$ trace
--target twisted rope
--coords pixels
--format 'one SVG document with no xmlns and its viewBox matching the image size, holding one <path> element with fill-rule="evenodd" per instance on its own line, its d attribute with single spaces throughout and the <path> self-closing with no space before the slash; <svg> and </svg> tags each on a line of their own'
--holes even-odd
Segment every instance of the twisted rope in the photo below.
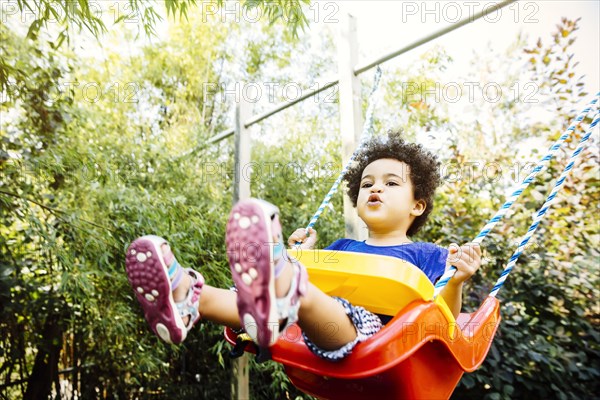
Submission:
<svg viewBox="0 0 600 400">
<path fill-rule="evenodd" d="M 575 159 L 579 156 L 583 149 L 587 146 L 587 142 L 594 128 L 600 120 L 600 113 L 597 112 L 588 130 L 582 138 L 576 149 L 571 156 L 568 164 L 564 169 L 551 192 L 535 217 L 527 232 L 523 237 L 517 248 L 511 257 L 507 265 L 492 289 L 489 295 L 495 297 L 500 289 L 503 285 L 508 275 L 512 270 L 521 254 L 538 227 L 541 220 L 552 205 L 556 198 L 557 193 L 564 185 L 566 179 L 573 167 Z"/>
<path fill-rule="evenodd" d="M 596 95 L 573 121 L 573 122 L 550 148 L 545 156 L 540 160 L 532 171 L 523 181 L 519 186 L 509 197 L 493 217 L 489 221 L 480 232 L 473 241 L 473 243 L 480 244 L 493 228 L 506 214 L 518 198 L 533 180 L 547 165 L 561 146 L 572 133 L 576 127 L 592 109 L 597 103 L 600 96 L 600 91 Z M 452 266 L 445 272 L 435 285 L 434 292 L 434 298 L 438 296 L 443 289 L 454 275 L 457 269 Z"/>
<path fill-rule="evenodd" d="M 382 72 L 380 67 L 378 66 L 375 74 L 373 86 L 370 93 L 368 101 L 368 106 L 362 132 L 360 144 L 354 152 L 335 181 L 316 212 L 311 219 L 305 230 L 307 231 L 313 227 L 326 207 L 330 204 L 331 199 L 336 192 L 345 174 L 356 157 L 361 151 L 364 146 L 371 136 L 371 133 L 373 129 L 373 115 L 376 102 L 375 94 L 377 93 Z"/>
</svg>

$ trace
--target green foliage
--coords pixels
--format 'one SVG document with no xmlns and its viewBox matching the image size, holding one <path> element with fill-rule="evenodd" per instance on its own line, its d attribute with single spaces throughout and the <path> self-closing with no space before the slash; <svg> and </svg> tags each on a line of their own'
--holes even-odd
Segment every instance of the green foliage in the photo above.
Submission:
<svg viewBox="0 0 600 400">
<path fill-rule="evenodd" d="M 228 348 L 223 342 L 222 328 L 201 322 L 181 349 L 165 345 L 149 332 L 123 273 L 123 251 L 131 240 L 144 233 L 158 232 L 172 243 L 182 264 L 198 267 L 213 286 L 224 287 L 231 285 L 223 242 L 225 221 L 231 205 L 232 167 L 224 154 L 232 153 L 229 141 L 184 158 L 189 149 L 225 127 L 226 120 L 215 116 L 220 105 L 214 97 L 203 96 L 204 83 L 221 81 L 215 61 L 227 55 L 223 43 L 226 26 L 191 16 L 190 21 L 171 30 L 171 41 L 146 48 L 136 56 L 124 58 L 116 52 L 109 55 L 106 69 L 80 62 L 45 41 L 20 38 L 4 25 L 0 26 L 6 58 L 18 67 L 18 84 L 11 85 L 11 94 L 2 105 L 3 121 L 0 151 L 2 238 L 0 242 L 1 334 L 0 374 L 5 382 L 24 382 L 3 389 L 3 395 L 18 399 L 43 382 L 30 382 L 33 363 L 46 358 L 45 349 L 52 343 L 62 343 L 61 358 L 48 365 L 43 391 L 62 378 L 69 380 L 83 398 L 139 396 L 157 398 L 222 398 L 231 381 Z M 279 370 L 280 379 L 267 388 L 259 384 L 254 391 L 278 397 L 282 390 L 299 395 Z M 102 96 L 91 96 L 80 88 L 88 82 L 101 88 Z M 47 321 L 58 321 L 60 332 L 46 330 Z M 263 376 L 270 375 L 275 366 L 261 368 Z M 126 66 L 117 72 L 110 65 Z M 74 368 L 58 375 L 57 369 Z M 220 167 L 216 173 L 209 168 L 215 164 Z M 65 89 L 64 82 L 76 82 Z"/>
<path fill-rule="evenodd" d="M 187 19 L 170 28 L 168 41 L 137 49 L 130 57 L 109 50 L 103 60 L 77 57 L 67 48 L 45 41 L 42 36 L 26 38 L 0 24 L 2 82 L 10 82 L 10 96 L 3 98 L 0 148 L 0 380 L 14 384 L 0 389 L 3 397 L 21 398 L 36 385 L 29 384 L 37 361 L 51 359 L 53 345 L 61 350 L 44 383 L 49 389 L 59 379 L 68 380 L 82 398 L 128 398 L 185 399 L 229 397 L 231 361 L 219 327 L 201 321 L 181 347 L 167 346 L 150 333 L 124 275 L 123 252 L 134 237 L 153 232 L 168 238 L 182 264 L 200 269 L 212 286 L 230 286 L 223 239 L 225 222 L 231 205 L 233 170 L 230 140 L 208 147 L 206 139 L 231 126 L 230 103 L 218 99 L 224 83 L 265 81 L 314 83 L 332 63 L 331 56 L 311 47 L 306 36 L 293 41 L 285 27 L 263 23 L 248 31 L 191 13 L 192 2 L 165 2 L 168 15 Z M 454 395 L 458 398 L 519 398 L 523 397 L 592 398 L 598 390 L 598 226 L 588 222 L 600 199 L 596 142 L 583 155 L 560 198 L 501 293 L 503 322 L 488 358 L 476 373 L 465 375 Z M 413 95 L 398 98 L 406 81 L 431 89 L 451 61 L 442 49 L 433 49 L 407 70 L 389 70 L 382 83 L 384 98 L 375 118 L 377 132 L 401 126 L 410 139 L 440 141 L 445 178 L 432 218 L 419 239 L 445 244 L 469 241 L 503 201 L 507 185 L 523 178 L 524 167 L 516 170 L 514 148 L 535 136 L 545 147 L 564 130 L 582 93 L 569 52 L 578 23 L 564 20 L 549 46 L 540 42 L 523 56 L 514 52 L 504 65 L 517 66 L 499 72 L 506 89 L 517 75 L 536 82 L 553 119 L 530 123 L 526 114 L 534 105 L 513 101 L 478 106 L 477 124 L 452 117 L 445 105 Z M 280 206 L 285 234 L 305 225 L 340 170 L 337 104 L 332 98 L 316 103 L 308 101 L 253 128 L 252 193 Z M 485 241 L 483 270 L 467 284 L 467 309 L 474 309 L 483 300 L 530 221 L 530 216 L 567 160 L 563 153 L 514 211 Z M 280 365 L 251 363 L 251 391 L 253 398 L 309 398 L 290 385 Z M 343 235 L 342 199 L 338 195 L 317 225 L 321 247 Z M 492 176 L 464 167 L 472 161 L 496 165 L 502 173 Z M 93 99 L 80 88 L 87 83 L 98 83 L 104 95 Z M 205 83 L 218 83 L 215 93 L 205 96 Z M 284 2 L 275 2 L 269 15 L 275 18 Z M 274 104 L 257 103 L 253 111 L 258 114 Z M 58 7 L 62 2 L 35 2 L 38 7 Z M 92 23 L 81 10 L 69 17 Z M 104 43 L 117 44 L 121 38 L 107 35 Z M 131 1 L 138 10 L 155 3 Z M 331 47 L 331 38 L 321 37 L 323 48 Z M 576 130 L 571 150 L 583 132 Z M 65 88 L 64 81 L 81 83 Z M 304 2 L 289 3 L 293 10 Z M 370 76 L 362 85 L 370 89 Z M 481 65 L 498 61 L 482 59 Z"/>
<path fill-rule="evenodd" d="M 598 204 L 598 143 L 592 143 L 582 154 L 556 203 L 550 210 L 501 292 L 503 321 L 486 361 L 477 372 L 465 376 L 454 393 L 455 398 L 491 399 L 536 397 L 553 398 L 592 398 L 596 396 L 599 371 L 597 289 L 600 282 L 598 276 L 598 227 L 586 217 L 588 210 Z M 541 38 L 534 48 L 517 55 L 511 62 L 518 65 L 525 56 L 524 81 L 536 82 L 540 98 L 554 99 L 547 107 L 552 120 L 536 123 L 537 145 L 544 151 L 562 134 L 574 117 L 573 111 L 584 107 L 574 104 L 584 93 L 573 69 L 569 47 L 574 41 L 572 34 L 577 28 L 577 21 L 563 20 L 548 47 L 544 47 Z M 514 211 L 484 243 L 484 265 L 481 272 L 469 283 L 471 307 L 476 307 L 482 300 L 515 249 L 535 213 L 551 189 L 583 133 L 577 128 L 565 149 L 549 167 L 523 195 L 524 200 L 514 205 Z M 485 184 L 485 175 L 447 184 L 438 203 L 433 233 L 460 241 L 474 237 L 487 218 L 499 207 L 498 201 L 503 199 L 502 186 Z M 518 110 L 510 103 L 496 108 L 496 119 L 513 122 L 512 135 L 495 142 L 493 158 L 487 158 L 502 171 L 511 171 L 510 182 L 515 184 L 523 180 L 532 168 L 514 157 L 514 140 L 527 139 L 528 135 L 518 127 L 526 109 Z M 474 146 L 471 140 L 450 148 L 458 165 L 467 160 L 466 152 L 487 154 L 486 145 Z M 483 138 L 485 134 L 477 124 L 474 131 L 466 127 L 457 127 L 456 131 L 470 138 Z M 544 154 L 533 154 L 535 160 Z"/>
<path fill-rule="evenodd" d="M 128 0 L 124 2 L 107 3 L 84 0 L 16 0 L 3 3 L 3 12 L 8 20 L 21 16 L 21 20 L 29 20 L 31 16 L 35 17 L 28 26 L 27 38 L 37 40 L 41 32 L 47 29 L 55 36 L 49 43 L 55 49 L 61 48 L 63 42 L 70 43 L 72 37 L 83 31 L 87 32 L 100 41 L 108 31 L 107 22 L 112 20 L 113 25 L 131 23 L 137 26 L 138 36 L 142 29 L 147 37 L 157 36 L 156 27 L 162 20 L 163 6 L 167 15 L 186 20 L 197 7 L 197 0 L 169 0 L 165 1 L 149 0 Z M 302 6 L 310 5 L 310 0 L 245 0 L 240 3 L 245 10 L 258 9 L 260 14 L 272 24 L 279 22 L 289 27 L 291 37 L 298 38 L 299 30 L 303 32 L 308 25 L 308 19 Z M 23 75 L 25 71 L 5 61 L 11 60 L 2 58 L 0 62 L 0 91 L 12 91 L 13 81 Z M 217 13 L 225 6 L 225 0 L 216 0 L 212 2 L 201 2 L 200 12 L 204 20 Z"/>
</svg>

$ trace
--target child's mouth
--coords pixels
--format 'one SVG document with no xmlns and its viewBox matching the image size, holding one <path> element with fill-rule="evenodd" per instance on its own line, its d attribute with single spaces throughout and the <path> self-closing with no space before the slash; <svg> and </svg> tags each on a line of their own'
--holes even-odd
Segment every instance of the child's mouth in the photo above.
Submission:
<svg viewBox="0 0 600 400">
<path fill-rule="evenodd" d="M 367 205 L 369 206 L 373 206 L 381 204 L 382 202 L 378 194 L 372 194 L 368 199 Z"/>
</svg>

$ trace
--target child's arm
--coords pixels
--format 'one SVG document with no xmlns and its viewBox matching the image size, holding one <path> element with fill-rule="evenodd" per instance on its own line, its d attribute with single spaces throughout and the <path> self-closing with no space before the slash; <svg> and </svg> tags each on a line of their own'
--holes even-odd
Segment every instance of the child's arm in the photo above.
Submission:
<svg viewBox="0 0 600 400">
<path fill-rule="evenodd" d="M 450 246 L 447 261 L 447 266 L 455 266 L 457 270 L 454 276 L 440 293 L 446 302 L 455 317 L 459 315 L 462 305 L 462 291 L 463 283 L 476 273 L 481 264 L 481 250 L 479 244 L 469 243 L 459 247 L 455 244 Z"/>
<path fill-rule="evenodd" d="M 291 248 L 296 246 L 296 243 L 301 242 L 300 248 L 309 250 L 314 249 L 317 239 L 317 232 L 313 228 L 309 228 L 309 235 L 307 235 L 305 228 L 300 228 L 291 234 L 288 240 L 288 244 Z"/>
</svg>

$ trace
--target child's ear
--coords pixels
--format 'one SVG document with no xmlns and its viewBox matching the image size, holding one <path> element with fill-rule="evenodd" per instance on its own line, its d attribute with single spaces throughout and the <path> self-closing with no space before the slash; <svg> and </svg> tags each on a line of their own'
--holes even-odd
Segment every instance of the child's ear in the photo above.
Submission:
<svg viewBox="0 0 600 400">
<path fill-rule="evenodd" d="M 420 200 L 416 201 L 413 207 L 411 214 L 415 216 L 419 216 L 422 215 L 426 208 L 426 202 L 423 200 Z"/>
</svg>

